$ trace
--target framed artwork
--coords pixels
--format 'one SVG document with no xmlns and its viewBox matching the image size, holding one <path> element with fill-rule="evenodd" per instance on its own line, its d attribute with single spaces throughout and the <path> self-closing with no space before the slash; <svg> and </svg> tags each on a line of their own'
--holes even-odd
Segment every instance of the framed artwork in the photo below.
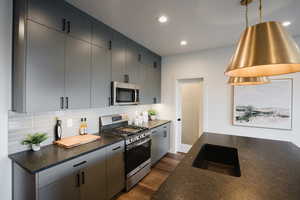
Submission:
<svg viewBox="0 0 300 200">
<path fill-rule="evenodd" d="M 291 130 L 292 128 L 293 95 L 293 79 L 273 79 L 271 83 L 263 85 L 241 86 L 234 86 L 234 92 L 233 115 L 233 125 L 252 127 L 256 127 L 278 129 Z"/>
</svg>

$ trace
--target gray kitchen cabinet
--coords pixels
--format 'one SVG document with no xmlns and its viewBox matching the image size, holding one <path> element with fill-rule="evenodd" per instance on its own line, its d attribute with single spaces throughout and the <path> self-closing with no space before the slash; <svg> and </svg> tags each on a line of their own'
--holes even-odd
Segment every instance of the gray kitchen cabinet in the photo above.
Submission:
<svg viewBox="0 0 300 200">
<path fill-rule="evenodd" d="M 92 33 L 92 23 L 89 17 L 84 13 L 70 4 L 66 3 L 65 6 L 65 10 L 67 22 L 66 29 L 68 34 L 71 36 L 84 41 L 91 43 Z"/>
<path fill-rule="evenodd" d="M 27 57 L 26 62 L 26 77 L 24 77 L 24 82 L 26 87 L 23 86 L 26 91 L 26 105 L 23 110 L 25 112 L 54 111 L 61 109 L 61 99 L 64 95 L 64 55 L 65 47 L 64 49 L 65 38 L 64 34 L 48 28 L 34 22 L 28 21 Z"/>
<path fill-rule="evenodd" d="M 114 144 L 107 148 L 107 184 L 108 198 L 110 199 L 120 192 L 125 188 L 125 170 L 124 145 L 124 141 Z"/>
<path fill-rule="evenodd" d="M 64 106 L 68 109 L 73 109 L 90 108 L 90 97 L 91 97 L 90 93 L 91 67 L 91 45 L 85 42 L 71 37 L 67 37 L 66 42 L 65 68 L 65 86 L 66 106 Z"/>
<path fill-rule="evenodd" d="M 142 71 L 140 74 L 141 78 L 142 76 L 141 86 L 142 84 L 141 95 L 141 103 L 146 104 L 151 104 L 160 103 L 161 101 L 161 62 L 160 57 L 147 50 L 144 50 L 142 56 Z"/>
<path fill-rule="evenodd" d="M 64 17 L 64 2 L 61 0 L 28 0 L 28 19 L 32 20 L 38 23 L 57 30 L 60 31 L 64 31 L 65 24 Z"/>
<path fill-rule="evenodd" d="M 134 83 L 140 86 L 140 104 L 151 104 L 160 102 L 160 59 L 157 69 L 153 68 L 158 56 L 145 48 L 71 5 L 63 0 L 14 0 L 13 47 L 12 110 L 18 112 L 39 112 L 56 111 L 64 109 L 83 109 L 109 106 L 110 86 L 106 83 L 113 81 Z M 110 66 L 101 68 L 96 66 Z"/>
<path fill-rule="evenodd" d="M 93 108 L 106 107 L 110 105 L 110 97 L 111 69 L 111 52 L 108 48 L 95 46 L 96 45 L 92 45 L 92 52 L 91 85 L 91 107 Z"/>
<path fill-rule="evenodd" d="M 125 70 L 127 75 L 128 73 L 129 83 L 131 83 L 139 85 L 141 81 L 139 76 L 141 72 L 140 73 L 141 67 L 141 55 L 139 47 L 136 43 L 130 40 L 129 39 L 127 43 L 126 54 L 126 63 Z"/>
<path fill-rule="evenodd" d="M 80 189 L 80 196 L 81 196 L 80 200 L 106 200 L 107 198 L 107 183 L 106 172 L 107 168 L 106 163 L 106 150 L 104 149 L 99 151 L 91 153 L 88 156 L 87 166 L 81 170 L 80 174 L 81 178 Z"/>
<path fill-rule="evenodd" d="M 69 199 L 76 200 L 80 200 L 80 192 L 78 184 L 77 186 L 78 177 L 78 173 L 74 173 L 66 176 L 50 184 L 43 187 L 38 190 L 38 199 L 41 200 L 64 200 Z"/>
<path fill-rule="evenodd" d="M 106 25 L 98 21 L 94 20 L 92 24 L 92 44 L 101 47 L 106 48 L 110 48 L 110 43 L 112 39 L 112 32 L 111 28 L 110 28 Z"/>
<path fill-rule="evenodd" d="M 156 128 L 152 130 L 151 131 L 152 144 L 151 149 L 151 165 L 153 165 L 156 163 L 164 156 L 168 153 L 170 146 L 170 125 L 169 123 L 162 126 Z"/>
<path fill-rule="evenodd" d="M 68 199 L 77 200 L 108 200 L 107 189 L 107 150 L 105 149 L 111 146 L 94 151 L 54 166 L 33 174 L 20 167 L 17 163 L 13 162 L 13 200 L 70 200 Z M 123 167 L 125 163 L 117 162 L 119 160 L 113 160 Z M 123 180 L 122 184 L 125 178 L 124 176 L 118 180 Z M 114 174 L 114 176 L 118 176 L 120 172 Z"/>
<path fill-rule="evenodd" d="M 117 32 L 114 32 L 113 34 L 112 47 L 112 81 L 123 82 L 125 82 L 126 69 L 126 41 L 127 43 L 125 36 L 124 36 Z"/>
</svg>

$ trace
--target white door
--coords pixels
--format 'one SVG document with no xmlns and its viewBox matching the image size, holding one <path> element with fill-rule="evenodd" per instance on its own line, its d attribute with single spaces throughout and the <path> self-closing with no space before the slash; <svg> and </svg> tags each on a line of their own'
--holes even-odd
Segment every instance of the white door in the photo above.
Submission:
<svg viewBox="0 0 300 200">
<path fill-rule="evenodd" d="M 177 151 L 186 153 L 202 134 L 203 133 L 203 129 L 202 125 L 203 119 L 202 113 L 203 109 L 203 79 L 184 79 L 178 81 L 178 95 L 177 99 L 178 101 L 177 112 L 178 138 Z"/>
</svg>

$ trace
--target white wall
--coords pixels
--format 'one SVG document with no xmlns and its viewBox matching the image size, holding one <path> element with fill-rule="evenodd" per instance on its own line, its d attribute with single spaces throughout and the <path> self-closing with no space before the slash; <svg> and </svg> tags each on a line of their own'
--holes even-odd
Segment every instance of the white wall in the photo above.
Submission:
<svg viewBox="0 0 300 200">
<path fill-rule="evenodd" d="M 178 79 L 195 78 L 204 78 L 204 111 L 203 115 L 204 121 L 203 128 L 204 132 L 211 132 L 225 134 L 238 135 L 279 140 L 283 140 L 292 141 L 300 144 L 300 88 L 300 73 L 283 76 L 280 77 L 292 77 L 294 80 L 294 97 L 293 130 L 289 131 L 255 128 L 232 126 L 232 87 L 227 85 L 227 77 L 224 76 L 224 72 L 229 62 L 230 58 L 233 53 L 233 47 L 228 47 L 226 48 L 222 48 L 206 50 L 196 52 L 165 57 L 163 58 L 162 69 L 162 99 L 161 114 L 162 118 L 171 119 L 176 122 L 176 87 Z M 172 142 L 171 151 L 175 153 L 175 147 L 176 139 L 177 139 L 173 133 L 171 144 Z M 172 123 L 172 132 L 176 131 L 176 124 L 177 123 Z M 300 44 L 300 38 L 297 38 L 299 42 Z"/>
<path fill-rule="evenodd" d="M 0 190 L 1 200 L 7 200 L 11 199 L 11 168 L 10 161 L 7 156 L 8 146 L 7 142 L 8 138 L 8 101 L 9 97 L 8 96 L 10 76 L 9 75 L 11 68 L 11 19 L 12 21 L 11 12 L 11 0 L 1 0 L 0 3 L 0 170 Z"/>
</svg>

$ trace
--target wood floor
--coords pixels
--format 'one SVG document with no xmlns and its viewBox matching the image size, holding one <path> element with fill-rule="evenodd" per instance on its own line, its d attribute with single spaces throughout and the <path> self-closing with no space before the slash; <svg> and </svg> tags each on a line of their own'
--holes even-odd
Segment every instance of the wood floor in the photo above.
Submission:
<svg viewBox="0 0 300 200">
<path fill-rule="evenodd" d="M 140 182 L 133 188 L 128 192 L 121 195 L 116 199 L 118 200 L 150 200 L 155 191 L 157 191 L 162 183 L 165 181 L 170 174 L 176 167 L 183 158 L 185 154 L 179 153 L 177 154 L 168 154 L 163 158 L 154 166 L 149 174 Z"/>
</svg>

